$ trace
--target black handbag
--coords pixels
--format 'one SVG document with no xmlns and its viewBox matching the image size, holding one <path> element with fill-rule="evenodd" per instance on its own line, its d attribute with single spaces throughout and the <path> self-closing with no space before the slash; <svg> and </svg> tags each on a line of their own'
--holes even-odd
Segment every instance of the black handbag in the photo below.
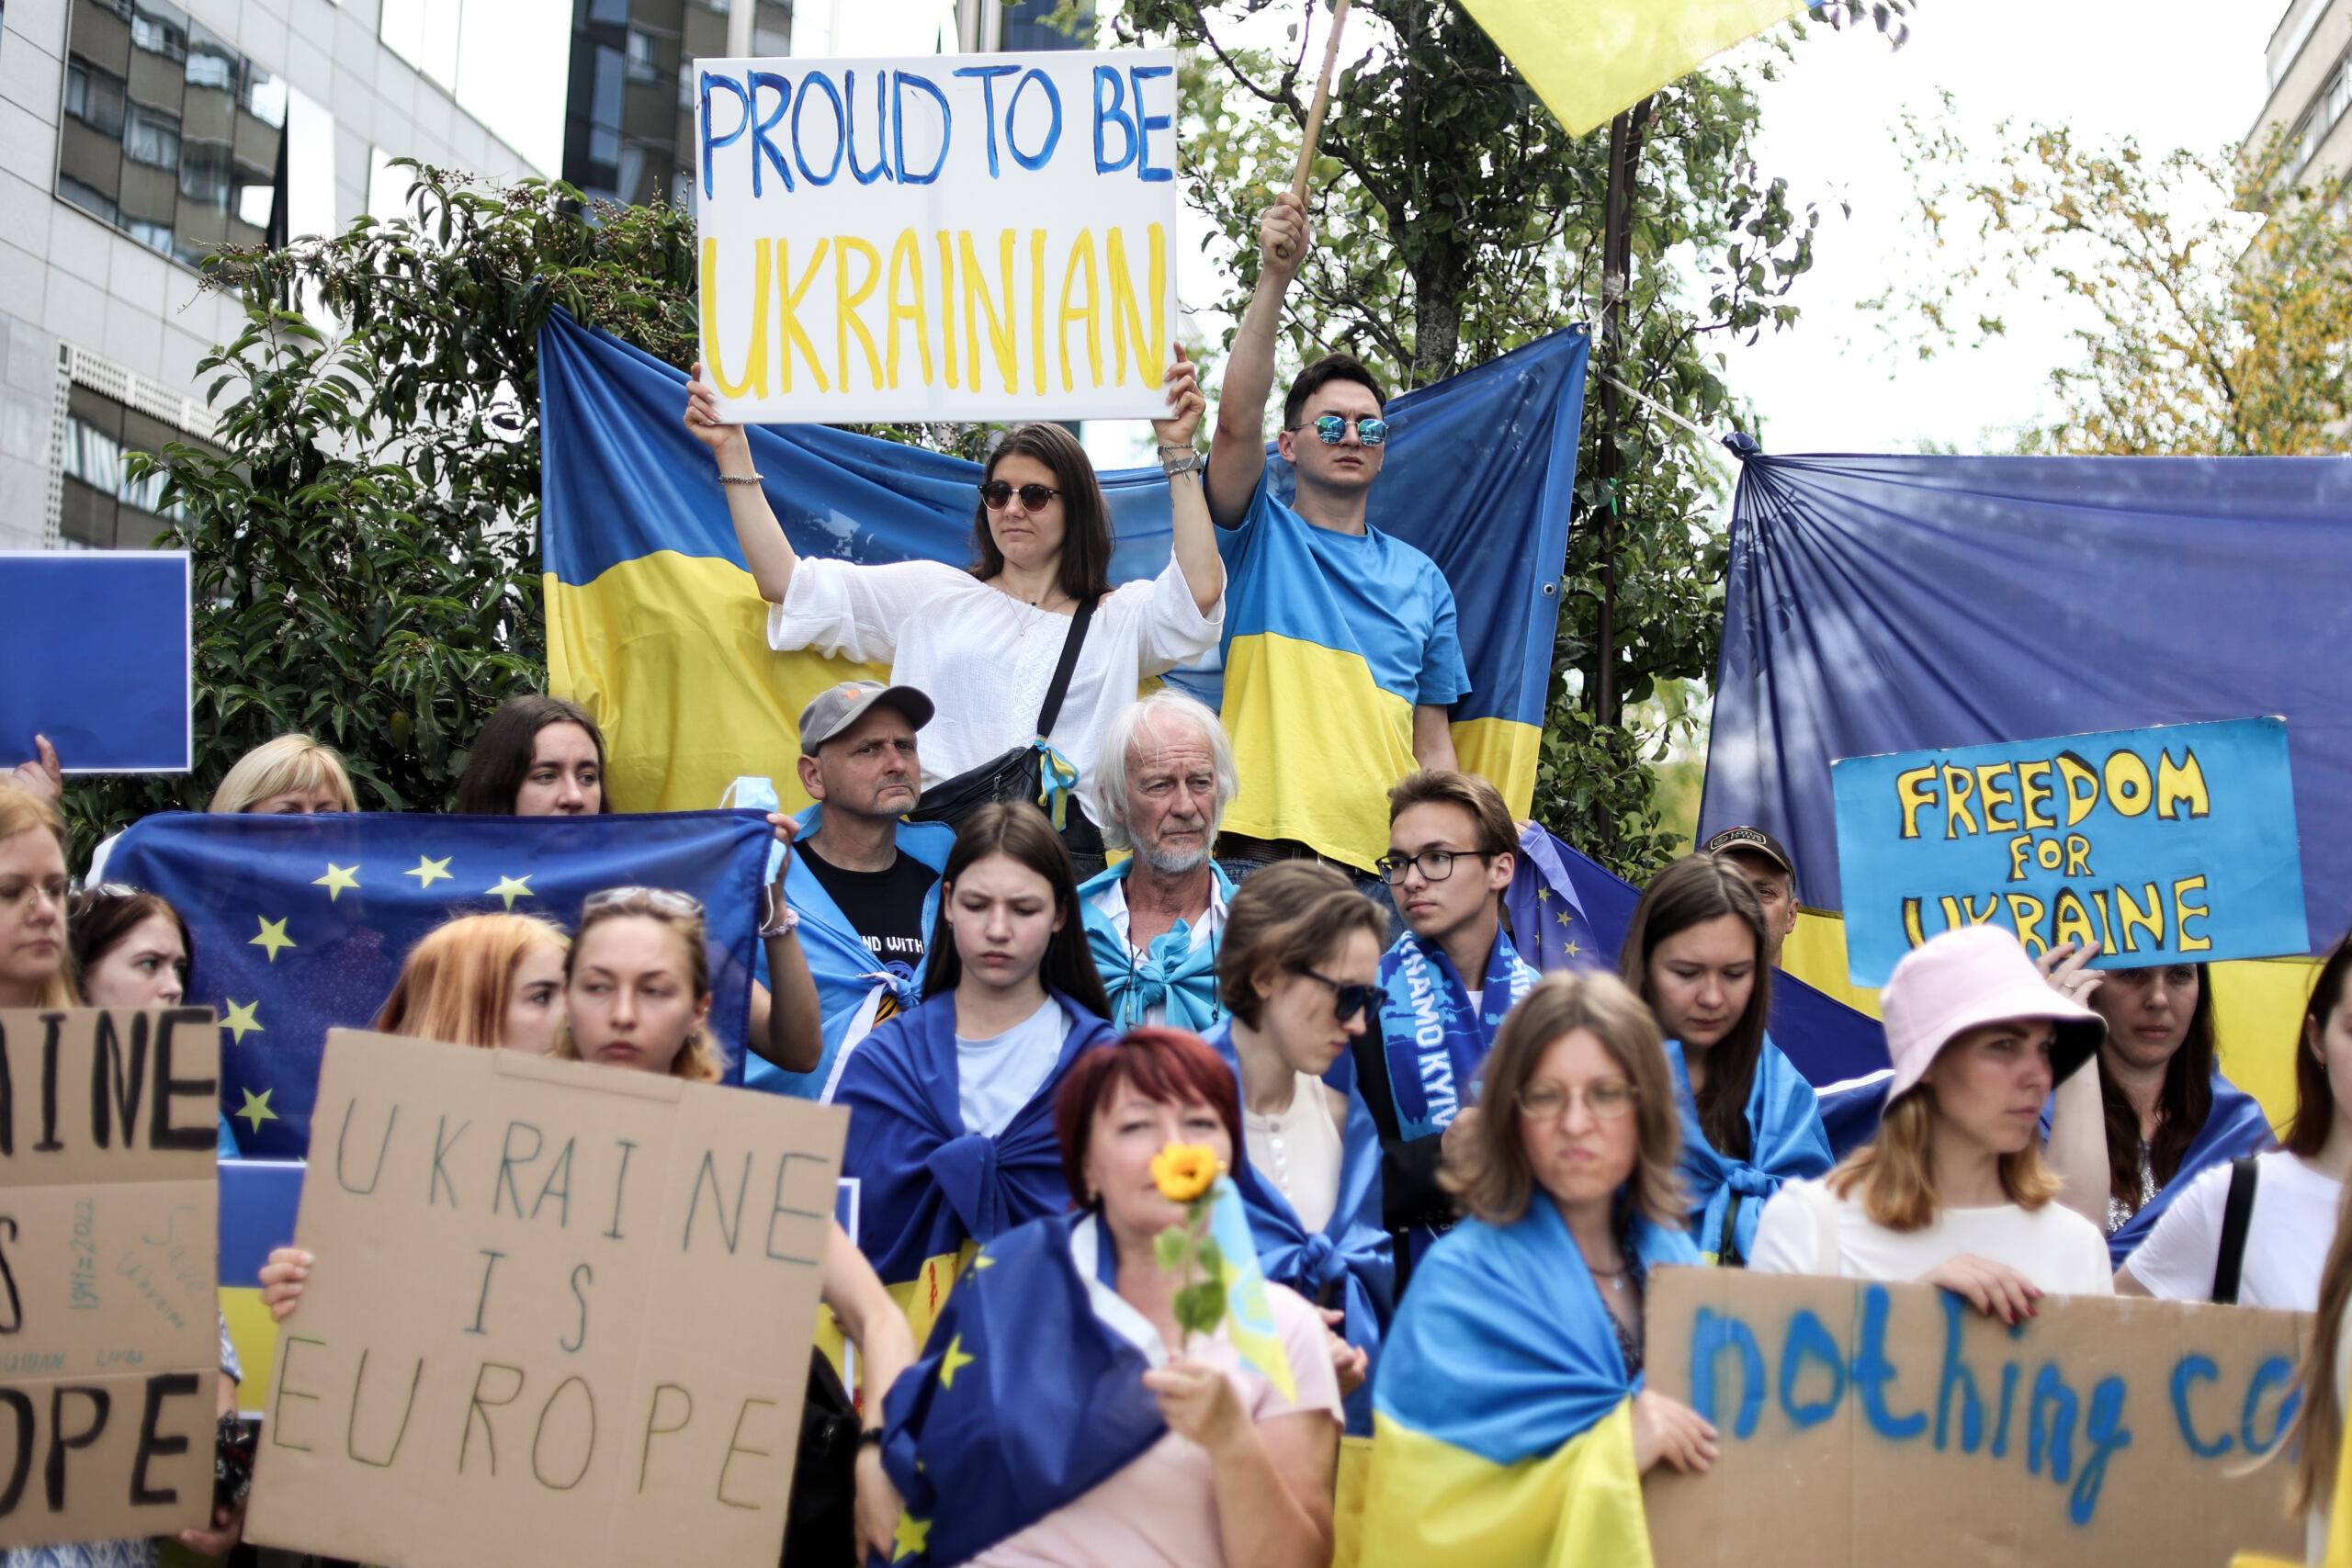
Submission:
<svg viewBox="0 0 2352 1568">
<path fill-rule="evenodd" d="M 782 1562 L 793 1568 L 856 1568 L 859 1559 L 855 1531 L 855 1471 L 862 1424 L 852 1399 L 823 1353 L 812 1351 L 807 1396 L 788 1502 Z"/>
<path fill-rule="evenodd" d="M 923 792 L 908 819 L 918 822 L 943 822 L 954 828 L 984 805 L 1020 800 L 1042 806 L 1036 745 L 1034 741 L 1009 750 L 996 759 L 942 781 Z M 1039 739 L 1048 736 L 1063 705 L 1087 630 L 1099 603 L 1089 599 L 1076 607 L 1034 731 Z"/>
</svg>

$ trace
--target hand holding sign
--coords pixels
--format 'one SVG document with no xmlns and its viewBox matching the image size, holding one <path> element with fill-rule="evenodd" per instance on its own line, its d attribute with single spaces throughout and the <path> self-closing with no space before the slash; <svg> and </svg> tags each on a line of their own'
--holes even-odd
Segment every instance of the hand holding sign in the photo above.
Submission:
<svg viewBox="0 0 2352 1568">
<path fill-rule="evenodd" d="M 1176 347 L 1174 359 L 1163 376 L 1170 415 L 1151 422 L 1161 448 L 1189 447 L 1193 442 L 1205 410 L 1205 399 L 1198 388 L 1196 368 L 1180 343 Z"/>
</svg>

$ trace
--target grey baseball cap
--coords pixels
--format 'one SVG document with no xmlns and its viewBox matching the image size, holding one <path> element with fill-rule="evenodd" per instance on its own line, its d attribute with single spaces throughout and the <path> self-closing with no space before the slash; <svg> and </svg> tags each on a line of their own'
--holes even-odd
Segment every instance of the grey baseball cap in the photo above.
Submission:
<svg viewBox="0 0 2352 1568">
<path fill-rule="evenodd" d="M 814 756 L 822 744 L 851 728 L 871 708 L 879 703 L 897 709 L 918 731 L 933 717 L 934 705 L 922 691 L 910 686 L 887 686 L 876 681 L 842 682 L 820 693 L 805 706 L 798 720 L 802 755 Z"/>
</svg>

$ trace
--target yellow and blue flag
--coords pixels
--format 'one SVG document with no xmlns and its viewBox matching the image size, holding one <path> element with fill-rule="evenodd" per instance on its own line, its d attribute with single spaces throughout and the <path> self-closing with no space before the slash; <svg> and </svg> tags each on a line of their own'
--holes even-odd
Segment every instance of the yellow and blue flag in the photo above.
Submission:
<svg viewBox="0 0 2352 1568">
<path fill-rule="evenodd" d="M 1651 1559 L 1629 1411 L 1641 1379 L 1629 1371 L 1596 1282 L 1551 1198 L 1539 1189 L 1521 1220 L 1505 1227 L 1469 1219 L 1438 1241 L 1418 1267 L 1389 1333 L 1374 1392 L 1375 1434 L 1363 1536 L 1363 1568 L 1484 1568 L 1497 1563 L 1645 1568 Z M 1644 1269 L 1700 1261 L 1689 1237 L 1643 1219 L 1634 1221 L 1634 1248 Z"/>
<path fill-rule="evenodd" d="M 1723 51 L 1806 7 L 1804 0 L 1463 0 L 1465 8 L 1573 135 L 1591 130 Z"/>
<path fill-rule="evenodd" d="M 108 861 L 107 878 L 163 895 L 188 923 L 193 949 L 187 992 L 192 1004 L 213 1007 L 222 1023 L 221 1107 L 243 1155 L 298 1159 L 305 1156 L 324 1039 L 330 1028 L 369 1026 L 392 987 L 411 946 L 452 916 L 504 910 L 547 917 L 569 927 L 588 894 L 608 886 L 648 886 L 689 893 L 707 907 L 715 997 L 709 1022 L 739 1075 L 770 829 L 755 812 L 716 812 L 534 818 L 362 813 L 307 817 L 169 813 L 144 818 L 123 833 Z"/>
<path fill-rule="evenodd" d="M 1296 1403 L 1296 1376 L 1272 1315 L 1253 1230 L 1252 1218 L 1231 1177 L 1220 1176 L 1214 1186 L 1207 1233 L 1216 1247 L 1226 1302 L 1225 1334 L 1244 1360 L 1262 1374 L 1287 1403 Z"/>
<path fill-rule="evenodd" d="M 965 1562 L 1106 1481 L 1158 1441 L 1168 1430 L 1142 1378 L 1151 1363 L 1136 1341 L 1109 1326 L 1095 1303 L 1110 1288 L 1073 1258 L 1073 1226 L 1082 1226 L 1091 1257 L 1095 1221 L 1056 1214 L 1011 1229 L 977 1253 L 969 1274 L 930 1331 L 923 1357 L 895 1382 L 885 1403 L 884 1462 L 906 1503 L 893 1562 L 916 1568 Z"/>
<path fill-rule="evenodd" d="M 808 653 L 777 654 L 765 642 L 767 610 L 744 567 L 708 454 L 683 427 L 684 375 L 639 350 L 557 313 L 541 333 L 542 531 L 551 687 L 594 714 L 608 739 L 608 788 L 630 809 L 702 806 L 742 774 L 788 779 L 799 710 L 821 688 L 852 675 L 886 676 Z M 1455 748 L 1464 764 L 1493 780 L 1519 813 L 1528 810 L 1549 687 L 1589 337 L 1577 327 L 1391 402 L 1387 468 L 1371 501 L 1370 524 L 1434 560 L 1456 603 L 1470 694 L 1453 706 Z M 975 464 L 820 425 L 752 429 L 752 452 L 781 524 L 800 553 L 861 562 L 972 559 Z M 1118 582 L 1153 576 L 1166 565 L 1172 539 L 1166 480 L 1156 467 L 1102 474 L 1117 538 L 1111 575 Z M 1277 592 L 1240 657 L 1265 657 L 1283 690 L 1329 690 L 1311 628 L 1284 619 L 1298 596 Z M 1217 708 L 1222 671 L 1212 664 L 1168 678 Z M 1363 681 L 1349 686 L 1351 715 L 1380 700 Z M 1269 486 L 1288 494 L 1289 465 L 1270 457 Z M 1242 795 L 1280 785 L 1243 768 Z"/>
</svg>

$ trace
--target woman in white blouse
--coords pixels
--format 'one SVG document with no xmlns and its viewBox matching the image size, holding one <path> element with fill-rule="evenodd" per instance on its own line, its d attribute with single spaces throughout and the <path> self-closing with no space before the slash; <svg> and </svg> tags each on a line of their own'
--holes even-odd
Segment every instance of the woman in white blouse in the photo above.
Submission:
<svg viewBox="0 0 2352 1568">
<path fill-rule="evenodd" d="M 1894 1075 L 1879 1137 L 1821 1179 L 1787 1184 L 1765 1207 L 1748 1265 L 1754 1270 L 1936 1283 L 2009 1324 L 2032 1315 L 2042 1294 L 2110 1294 L 2106 1241 L 2098 1226 L 2055 1200 L 2060 1183 L 2041 1155 L 2039 1120 L 2051 1089 L 2092 1057 L 2105 1033 L 2099 1015 L 2048 987 L 2008 930 L 1987 925 L 1947 931 L 1898 963 L 1882 998 Z"/>
<path fill-rule="evenodd" d="M 1113 544 L 1108 509 L 1083 446 L 1058 424 L 1023 424 L 1007 433 L 987 460 L 975 513 L 975 562 L 967 570 L 924 559 L 871 566 L 797 555 L 762 491 L 744 428 L 718 423 L 715 389 L 695 370 L 684 423 L 714 454 L 741 550 L 769 611 L 768 641 L 778 651 L 806 649 L 862 662 L 890 664 L 892 683 L 918 687 L 933 699 L 936 715 L 922 735 L 921 762 L 926 787 L 988 763 L 1030 740 L 1074 613 L 1082 603 L 1097 603 L 1068 693 L 1047 740 L 1085 777 L 1091 772 L 1111 717 L 1136 699 L 1140 682 L 1205 653 L 1221 637 L 1225 576 L 1193 446 L 1205 403 L 1182 350 L 1166 374 L 1170 414 L 1153 423 L 1171 489 L 1173 547 L 1169 565 L 1155 578 L 1112 587 L 1108 577 Z M 1073 852 L 1100 855 L 1099 836 L 1081 827 L 1069 837 Z"/>
</svg>

